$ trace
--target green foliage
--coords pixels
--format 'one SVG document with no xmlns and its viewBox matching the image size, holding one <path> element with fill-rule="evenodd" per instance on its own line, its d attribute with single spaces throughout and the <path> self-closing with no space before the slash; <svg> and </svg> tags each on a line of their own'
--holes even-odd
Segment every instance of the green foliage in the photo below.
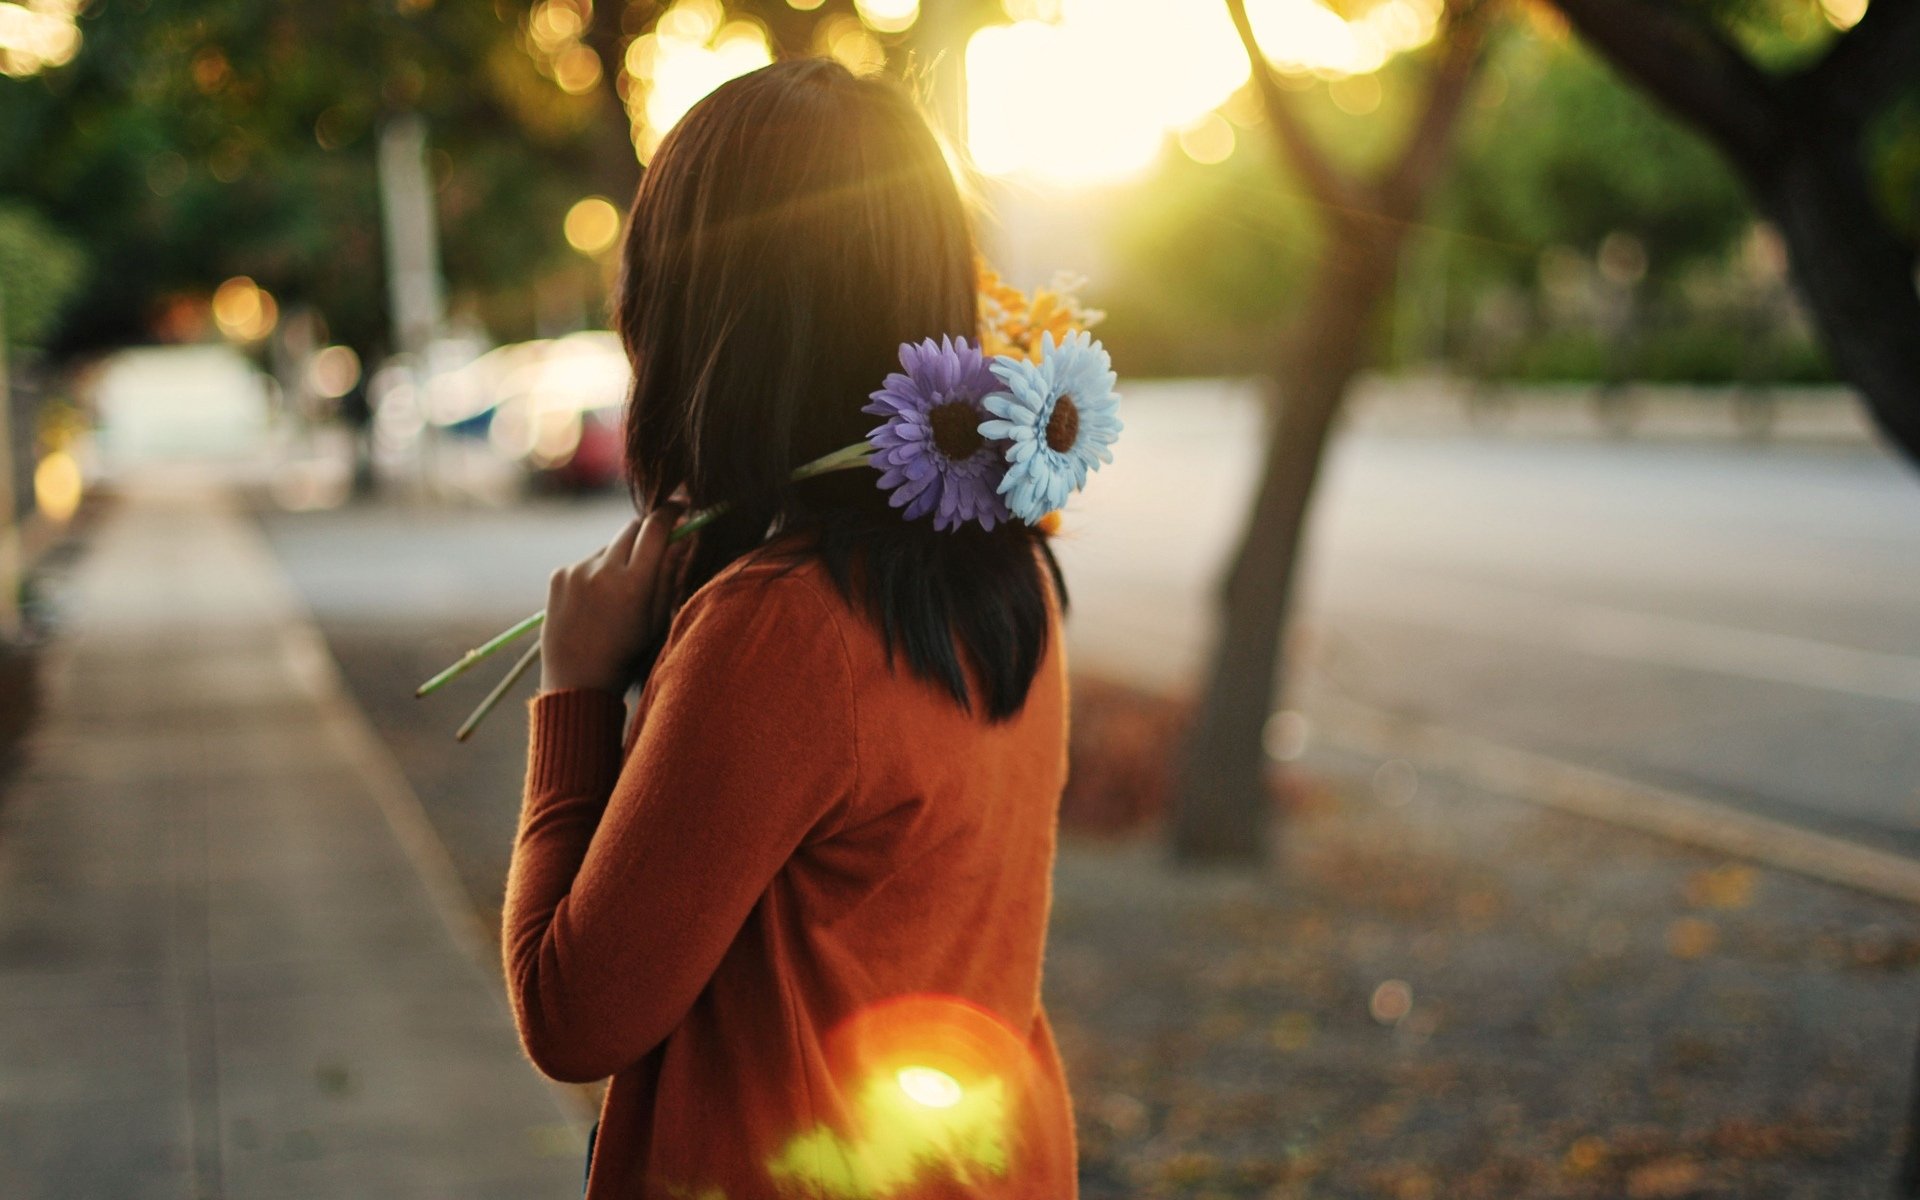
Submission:
<svg viewBox="0 0 1920 1200">
<path fill-rule="evenodd" d="M 1649 284 L 1658 287 L 1699 261 L 1721 257 L 1753 218 L 1742 188 L 1714 150 L 1627 86 L 1575 43 L 1512 35 L 1500 41 L 1480 86 L 1480 102 L 1465 120 L 1452 177 L 1435 210 L 1435 222 L 1444 232 L 1442 257 L 1451 281 L 1469 290 L 1489 282 L 1531 284 L 1543 250 L 1566 245 L 1590 254 L 1609 233 L 1624 231 L 1637 237 L 1647 250 Z"/>
<path fill-rule="evenodd" d="M 384 339 L 387 325 L 375 151 L 380 122 L 399 111 L 418 112 L 428 121 L 450 293 L 481 300 L 502 289 L 530 290 L 543 275 L 580 266 L 560 235 L 565 209 L 583 194 L 631 185 L 635 164 L 604 153 L 608 128 L 623 150 L 626 130 L 609 91 L 570 97 L 539 75 L 518 42 L 525 2 L 343 5 L 307 0 L 261 4 L 246 0 L 105 0 L 88 10 L 81 53 L 71 65 L 26 80 L 0 80 L 0 196 L 25 200 L 91 251 L 97 270 L 58 333 L 61 350 L 149 338 L 155 316 L 172 295 L 202 297 L 227 275 L 250 274 L 287 304 L 315 304 L 340 338 L 370 350 Z"/>
<path fill-rule="evenodd" d="M 1701 321 L 1650 326 L 1624 345 L 1590 329 L 1549 329 L 1518 343 L 1481 366 L 1481 377 L 1522 382 L 1587 381 L 1597 383 L 1625 379 L 1670 384 L 1710 384 L 1746 381 L 1757 383 L 1826 383 L 1834 376 L 1823 349 L 1804 335 L 1767 335 L 1757 339 L 1717 322 Z"/>
<path fill-rule="evenodd" d="M 0 324 L 0 343 L 36 345 L 49 331 L 84 281 L 85 259 L 78 247 L 62 236 L 34 212 L 18 206 L 0 204 L 0 311 L 5 315 Z"/>
<path fill-rule="evenodd" d="M 1401 283 L 1409 297 L 1446 296 L 1446 314 L 1422 304 L 1396 306 L 1400 317 L 1435 324 L 1471 313 L 1479 297 L 1494 289 L 1534 291 L 1542 252 L 1560 245 L 1590 255 L 1609 233 L 1630 232 L 1647 248 L 1649 292 L 1670 288 L 1690 267 L 1725 259 L 1753 219 L 1741 187 L 1711 148 L 1677 125 L 1575 44 L 1513 29 L 1499 40 L 1458 131 L 1457 161 L 1431 209 L 1430 230 L 1414 242 Z M 1121 264 L 1103 335 L 1148 371 L 1178 374 L 1263 370 L 1271 366 L 1274 332 L 1296 305 L 1319 250 L 1312 216 L 1284 169 L 1276 167 L 1266 128 L 1240 129 L 1237 152 L 1224 164 L 1204 168 L 1175 155 L 1155 178 L 1123 199 L 1118 246 Z M 1396 147 L 1423 93 L 1424 62 L 1394 62 L 1383 74 L 1380 110 L 1356 117 L 1337 108 L 1323 84 L 1298 97 L 1318 139 L 1356 170 L 1376 164 Z"/>
<path fill-rule="evenodd" d="M 1263 350 L 1276 324 L 1292 312 L 1316 251 L 1315 237 L 1302 200 L 1276 181 L 1276 172 L 1261 140 L 1264 130 L 1241 131 L 1237 154 L 1218 166 L 1201 166 L 1179 156 L 1125 198 L 1116 234 L 1119 269 L 1103 283 L 1097 298 L 1110 315 L 1100 335 L 1133 362 L 1156 374 L 1209 374 L 1267 366 Z"/>
<path fill-rule="evenodd" d="M 1868 158 L 1877 196 L 1890 224 L 1911 242 L 1920 244 L 1920 83 L 1915 88 L 1871 123 L 1866 139 Z"/>
<path fill-rule="evenodd" d="M 1740 50 L 1767 71 L 1790 71 L 1808 64 L 1829 46 L 1839 33 L 1825 17 L 1819 0 L 1683 0 L 1682 6 L 1718 34 L 1733 42 Z"/>
</svg>

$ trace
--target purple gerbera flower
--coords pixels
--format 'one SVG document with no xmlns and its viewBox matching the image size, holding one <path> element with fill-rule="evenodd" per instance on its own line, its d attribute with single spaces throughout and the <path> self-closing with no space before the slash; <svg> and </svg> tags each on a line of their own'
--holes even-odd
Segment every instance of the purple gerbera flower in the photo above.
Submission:
<svg viewBox="0 0 1920 1200">
<path fill-rule="evenodd" d="M 862 411 L 887 418 L 869 434 L 873 465 L 882 471 L 878 486 L 891 492 L 890 505 L 904 508 L 908 520 L 933 513 L 936 530 L 954 529 L 975 519 L 987 530 L 1011 517 L 998 489 L 1007 468 L 1004 443 L 981 436 L 978 426 L 990 416 L 981 401 L 1001 386 L 978 347 L 968 340 L 944 338 L 900 345 L 899 358 L 905 373 L 890 373 Z"/>
</svg>

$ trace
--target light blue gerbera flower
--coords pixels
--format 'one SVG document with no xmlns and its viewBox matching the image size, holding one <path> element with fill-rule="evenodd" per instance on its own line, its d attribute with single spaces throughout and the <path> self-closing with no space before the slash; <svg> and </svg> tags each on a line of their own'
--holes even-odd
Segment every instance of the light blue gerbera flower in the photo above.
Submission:
<svg viewBox="0 0 1920 1200">
<path fill-rule="evenodd" d="M 1070 494 L 1085 486 L 1089 472 L 1112 460 L 1110 448 L 1124 427 L 1117 414 L 1119 395 L 1112 389 L 1117 381 L 1104 347 L 1084 331 L 1069 335 L 1056 346 L 1050 333 L 1044 335 L 1038 363 L 1011 356 L 998 356 L 989 367 L 1006 388 L 985 398 L 982 405 L 995 416 L 977 427 L 981 437 L 1008 441 L 1008 471 L 998 486 L 1012 514 L 1032 525 L 1062 506 Z"/>
</svg>

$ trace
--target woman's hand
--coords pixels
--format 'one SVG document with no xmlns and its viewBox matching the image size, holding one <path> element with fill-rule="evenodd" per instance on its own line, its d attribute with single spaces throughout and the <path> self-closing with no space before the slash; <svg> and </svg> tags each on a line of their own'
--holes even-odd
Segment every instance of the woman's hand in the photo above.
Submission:
<svg viewBox="0 0 1920 1200">
<path fill-rule="evenodd" d="M 684 560 L 683 543 L 670 548 L 669 535 L 685 509 L 669 502 L 644 517 L 633 519 L 605 549 L 551 575 L 541 644 L 541 691 L 591 687 L 621 693 L 629 681 L 636 657 L 666 623 L 676 580 Z"/>
</svg>

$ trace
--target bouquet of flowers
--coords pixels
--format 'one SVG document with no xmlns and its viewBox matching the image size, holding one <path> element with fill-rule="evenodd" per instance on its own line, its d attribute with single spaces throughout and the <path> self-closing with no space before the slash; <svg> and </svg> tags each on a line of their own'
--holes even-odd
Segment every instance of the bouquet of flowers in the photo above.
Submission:
<svg viewBox="0 0 1920 1200">
<path fill-rule="evenodd" d="M 862 410 L 882 419 L 865 440 L 804 464 L 792 472 L 795 482 L 833 471 L 869 467 L 879 470 L 877 485 L 908 521 L 931 517 L 935 530 L 956 530 L 973 521 L 986 529 L 1016 519 L 1053 533 L 1061 506 L 1110 455 L 1119 434 L 1117 379 L 1105 349 L 1087 330 L 1105 315 L 1083 307 L 1075 295 L 1079 281 L 1065 275 L 1030 297 L 1008 285 L 983 263 L 980 267 L 981 325 L 978 341 L 948 336 L 900 345 L 900 371 L 889 374 Z M 468 653 L 416 690 L 424 697 L 541 624 L 545 613 L 535 613 Z M 537 642 L 483 701 L 455 735 L 463 742 L 537 659 Z M 717 506 L 689 515 L 670 536 L 679 541 L 724 512 Z"/>
</svg>

